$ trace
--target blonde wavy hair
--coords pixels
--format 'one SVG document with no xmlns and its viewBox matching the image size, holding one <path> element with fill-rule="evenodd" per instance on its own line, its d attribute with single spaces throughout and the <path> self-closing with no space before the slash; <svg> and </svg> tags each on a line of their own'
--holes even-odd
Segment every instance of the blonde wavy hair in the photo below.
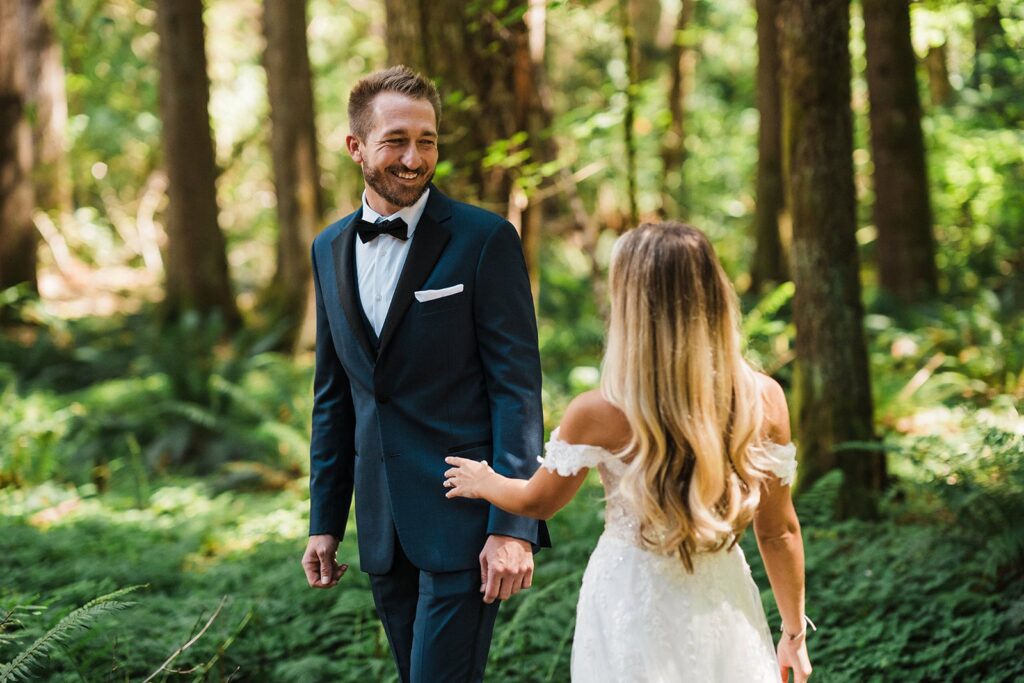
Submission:
<svg viewBox="0 0 1024 683">
<path fill-rule="evenodd" d="M 759 443 L 763 412 L 758 378 L 741 354 L 738 300 L 706 236 L 695 227 L 673 222 L 641 225 L 620 238 L 614 249 L 610 273 L 611 312 L 601 387 L 605 398 L 624 412 L 632 432 L 631 441 L 620 454 L 630 462 L 618 489 L 639 513 L 641 544 L 656 552 L 678 556 L 690 572 L 694 553 L 720 549 L 735 542 L 754 514 L 768 466 Z"/>
</svg>

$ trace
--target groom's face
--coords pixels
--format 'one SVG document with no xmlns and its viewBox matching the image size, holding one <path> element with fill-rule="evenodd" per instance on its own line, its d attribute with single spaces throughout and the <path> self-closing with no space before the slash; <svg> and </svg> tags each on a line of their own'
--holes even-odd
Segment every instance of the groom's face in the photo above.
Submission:
<svg viewBox="0 0 1024 683">
<path fill-rule="evenodd" d="M 350 135 L 346 140 L 350 156 L 361 165 L 366 186 L 368 203 L 376 211 L 386 216 L 415 203 L 423 193 L 434 174 L 438 158 L 436 119 L 431 103 L 424 99 L 416 99 L 392 92 L 385 92 L 376 96 L 372 103 L 372 124 L 365 140 Z"/>
</svg>

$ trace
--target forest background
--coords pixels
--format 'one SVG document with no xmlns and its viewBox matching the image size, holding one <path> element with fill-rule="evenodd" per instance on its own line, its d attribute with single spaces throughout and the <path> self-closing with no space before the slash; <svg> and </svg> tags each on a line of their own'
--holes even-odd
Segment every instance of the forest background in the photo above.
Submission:
<svg viewBox="0 0 1024 683">
<path fill-rule="evenodd" d="M 641 220 L 683 218 L 709 233 L 743 300 L 749 357 L 781 382 L 789 395 L 801 465 L 796 501 L 807 549 L 808 611 L 820 628 L 808 641 L 817 680 L 1008 681 L 1024 678 L 1024 423 L 1024 4 L 1010 0 L 474 0 L 470 2 L 237 0 L 0 0 L 0 680 L 395 680 L 364 574 L 351 571 L 335 592 L 310 591 L 297 564 L 305 543 L 311 373 L 308 252 L 313 234 L 358 205 L 362 177 L 345 152 L 347 90 L 362 76 L 389 63 L 405 62 L 436 79 L 446 100 L 437 183 L 447 193 L 506 215 L 520 231 L 537 299 L 547 428 L 554 427 L 570 397 L 597 384 L 603 339 L 608 256 L 616 235 Z M 551 525 L 555 547 L 538 556 L 535 586 L 503 607 L 490 656 L 490 681 L 567 681 L 575 602 L 583 567 L 601 529 L 600 485 L 593 479 Z M 772 624 L 779 622 L 755 544 L 743 541 Z M 339 553 L 357 566 L 353 528 Z"/>
</svg>

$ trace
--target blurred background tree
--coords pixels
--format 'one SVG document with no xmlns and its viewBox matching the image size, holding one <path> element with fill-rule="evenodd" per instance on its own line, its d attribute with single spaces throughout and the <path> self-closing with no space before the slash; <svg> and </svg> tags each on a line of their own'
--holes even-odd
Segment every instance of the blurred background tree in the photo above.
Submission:
<svg viewBox="0 0 1024 683">
<path fill-rule="evenodd" d="M 935 267 L 935 247 L 921 118 L 920 96 L 916 73 L 917 63 L 911 40 L 909 2 L 863 0 L 867 79 L 870 96 L 870 125 L 874 194 L 873 219 L 877 231 L 879 284 L 888 292 L 904 302 L 931 298 L 937 293 L 937 275 Z"/>
<path fill-rule="evenodd" d="M 756 81 L 759 118 L 756 200 L 754 220 L 754 254 L 750 267 L 750 286 L 756 292 L 767 285 L 781 283 L 787 279 L 788 261 L 781 233 L 782 223 L 787 220 L 783 171 L 781 86 L 780 81 L 780 57 L 778 39 L 778 16 L 780 0 L 758 0 L 756 5 L 758 55 Z"/>
<path fill-rule="evenodd" d="M 21 28 L 19 32 L 23 47 L 26 100 L 31 110 L 29 118 L 33 125 L 33 182 L 35 187 L 37 208 L 60 216 L 70 213 L 72 208 L 71 185 L 66 149 L 67 107 L 63 51 L 55 33 L 56 5 L 55 0 L 32 0 L 21 3 Z"/>
<path fill-rule="evenodd" d="M 31 174 L 33 157 L 33 142 L 28 118 L 29 108 L 26 66 L 26 48 L 21 39 L 24 26 L 18 0 L 5 0 L 0 6 L 0 94 L 0 289 L 22 284 L 36 288 L 37 266 L 36 246 L 38 239 L 31 218 L 35 195 Z"/>
<path fill-rule="evenodd" d="M 845 0 L 783 0 L 778 17 L 782 50 L 786 164 L 793 229 L 793 317 L 796 328 L 796 372 L 795 385 L 796 431 L 804 486 L 812 483 L 837 467 L 843 470 L 843 489 L 840 503 L 843 516 L 873 516 L 885 476 L 885 461 L 878 452 L 859 447 L 840 450 L 837 446 L 851 442 L 868 442 L 874 439 L 873 408 L 862 319 L 863 312 L 856 233 L 856 201 L 854 183 L 852 114 L 850 108 L 849 4 Z"/>
<path fill-rule="evenodd" d="M 306 3 L 282 0 L 264 0 L 263 27 L 267 43 L 264 53 L 272 127 L 271 144 L 279 225 L 277 241 L 277 268 L 267 293 L 267 304 L 273 318 L 281 318 L 284 329 L 284 348 L 311 348 L 315 341 L 315 303 L 313 299 L 310 253 L 313 238 L 322 226 L 323 206 L 313 105 L 312 83 L 306 35 L 307 20 Z"/>
<path fill-rule="evenodd" d="M 216 311 L 232 324 L 236 323 L 238 314 L 228 270 L 224 239 L 219 224 L 215 182 L 216 172 L 208 111 L 209 93 L 202 0 L 164 0 L 157 3 L 157 31 L 159 35 L 160 93 L 164 160 L 168 177 L 166 221 L 168 238 L 166 266 L 167 276 L 165 307 L 173 318 L 196 309 L 204 314 Z"/>
</svg>

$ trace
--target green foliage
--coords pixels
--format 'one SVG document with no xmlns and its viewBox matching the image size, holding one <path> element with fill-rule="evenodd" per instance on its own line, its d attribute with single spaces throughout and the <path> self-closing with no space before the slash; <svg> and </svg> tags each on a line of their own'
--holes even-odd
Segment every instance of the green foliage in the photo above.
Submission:
<svg viewBox="0 0 1024 683">
<path fill-rule="evenodd" d="M 357 570 L 354 529 L 349 528 L 339 558 L 354 565 L 336 591 L 310 591 L 298 565 L 305 534 L 306 496 L 290 492 L 275 494 L 228 493 L 211 497 L 203 487 L 164 485 L 157 489 L 144 509 L 123 507 L 115 495 L 82 497 L 77 509 L 41 528 L 41 513 L 76 497 L 74 491 L 45 489 L 0 492 L 0 508 L 15 516 L 0 517 L 0 551 L 11 571 L 0 593 L 0 605 L 33 603 L 35 595 L 46 595 L 50 612 L 79 603 L 90 594 L 139 581 L 151 584 L 132 611 L 108 617 L 83 640 L 69 643 L 65 655 L 42 664 L 40 680 L 59 680 L 76 669 L 90 679 L 114 665 L 132 680 L 150 673 L 203 626 L 221 597 L 228 596 L 221 614 L 202 638 L 175 661 L 175 668 L 201 667 L 215 659 L 205 678 L 216 681 L 234 672 L 248 680 L 396 680 L 386 640 L 374 611 L 367 578 Z M 1019 656 L 1024 599 L 1015 559 L 1005 554 L 1001 570 L 990 565 L 1002 546 L 986 543 L 1015 527 L 1019 514 L 1019 462 L 1005 476 L 1004 465 L 1019 457 L 1021 436 L 1013 431 L 1012 413 L 976 418 L 964 412 L 944 426 L 961 430 L 958 437 L 896 439 L 891 457 L 902 473 L 879 522 L 836 522 L 832 517 L 840 474 L 827 476 L 797 499 L 807 551 L 807 610 L 820 628 L 809 641 L 816 672 L 824 680 L 1012 680 L 1024 674 Z M 505 681 L 567 681 L 576 602 L 581 574 L 601 528 L 601 490 L 595 475 L 551 525 L 554 547 L 539 554 L 534 587 L 501 607 L 488 666 L 488 679 Z M 742 542 L 773 626 L 779 620 L 751 533 Z M 989 497 L 997 504 L 1015 503 L 996 524 L 988 513 L 974 514 L 977 501 Z M 27 620 L 26 636 L 37 637 L 36 619 Z M 10 647 L 0 646 L 0 658 L 11 659 Z"/>
<path fill-rule="evenodd" d="M 744 314 L 742 322 L 742 333 L 747 342 L 746 356 L 759 368 L 777 379 L 788 381 L 790 373 L 787 366 L 794 356 L 792 351 L 795 334 L 795 326 L 789 321 L 791 304 L 795 289 L 793 282 L 785 282 L 763 296 Z"/>
<path fill-rule="evenodd" d="M 1012 681 L 1024 674 L 1024 665 L 1017 654 L 1024 645 L 1024 593 L 1020 579 L 1021 434 L 1011 430 L 1017 415 L 977 419 L 969 414 L 946 422 L 942 436 L 893 439 L 890 463 L 901 475 L 879 522 L 837 522 L 831 518 L 842 477 L 838 470 L 818 481 L 796 500 L 806 546 L 807 610 L 820 629 L 809 637 L 809 648 L 816 673 L 829 681 L 884 680 L 917 681 L 947 680 Z M 753 538 L 747 537 L 744 546 L 772 624 L 780 623 Z M 976 447 L 990 443 L 988 452 Z"/>
<path fill-rule="evenodd" d="M 938 263 L 952 294 L 962 295 L 980 290 L 994 291 L 1002 302 L 1019 310 L 1024 302 L 1024 282 L 1021 275 L 1024 258 L 1021 251 L 1024 237 L 1024 130 L 991 129 L 975 119 L 965 119 L 946 113 L 935 113 L 926 121 L 932 196 L 938 223 L 938 240 L 944 247 L 937 254 Z"/>
<path fill-rule="evenodd" d="M 910 311 L 895 310 L 867 315 L 865 325 L 868 336 L 875 401 L 880 420 L 884 425 L 899 428 L 899 421 L 919 411 L 966 402 L 983 406 L 1002 402 L 1019 405 L 1024 395 L 1024 313 L 1005 304 L 992 291 L 979 291 L 975 297 L 959 298 Z"/>
<path fill-rule="evenodd" d="M 50 650 L 67 642 L 75 632 L 86 628 L 103 615 L 131 607 L 132 603 L 123 602 L 118 599 L 136 590 L 142 586 L 130 586 L 96 598 L 66 615 L 52 628 L 7 663 L 0 665 L 0 683 L 11 683 L 21 680 L 30 680 L 34 669 L 42 665 L 41 661 Z"/>
<path fill-rule="evenodd" d="M 579 250 L 566 245 L 549 242 L 543 246 L 541 276 L 541 291 L 538 309 L 539 325 L 539 344 L 545 381 L 543 385 L 545 413 L 549 428 L 555 426 L 564 408 L 572 396 L 595 385 L 604 343 L 604 324 L 598 312 L 602 302 L 595 291 L 595 275 L 592 262 Z"/>
<path fill-rule="evenodd" d="M 960 541 L 978 555 L 983 573 L 977 578 L 999 588 L 1024 579 L 1024 530 L 1020 523 L 1024 513 L 1024 435 L 1019 414 L 1011 408 L 1002 413 L 989 410 L 973 412 L 953 412 L 946 416 L 944 433 L 905 439 L 901 453 L 913 467 L 907 486 L 916 488 L 914 497 L 920 499 L 934 496 L 950 514 L 953 526 Z"/>
<path fill-rule="evenodd" d="M 120 239 L 107 212 L 122 210 L 124 203 L 132 206 L 160 160 L 160 123 L 157 108 L 158 69 L 156 56 L 155 10 L 132 2 L 55 2 L 58 15 L 55 25 L 63 48 L 69 114 L 69 158 L 75 183 L 76 204 L 83 207 L 97 207 L 99 211 L 87 211 L 82 217 L 94 233 L 86 238 L 92 247 L 105 242 L 112 248 Z M 101 263 L 106 257 L 76 241 L 71 243 L 80 258 Z"/>
<path fill-rule="evenodd" d="M 115 477 L 130 479 L 141 492 L 148 473 L 183 467 L 199 472 L 211 472 L 230 462 L 249 460 L 262 462 L 294 478 L 306 463 L 309 370 L 270 350 L 276 337 L 246 332 L 230 342 L 222 342 L 221 324 L 186 315 L 176 326 L 157 326 L 146 315 L 126 320 L 87 321 L 65 325 L 60 333 L 40 329 L 31 347 L 5 340 L 0 343 L 0 377 L 9 378 L 0 394 L 0 437 L 0 481 L 39 482 L 55 476 L 79 483 L 92 481 L 104 488 Z"/>
</svg>

